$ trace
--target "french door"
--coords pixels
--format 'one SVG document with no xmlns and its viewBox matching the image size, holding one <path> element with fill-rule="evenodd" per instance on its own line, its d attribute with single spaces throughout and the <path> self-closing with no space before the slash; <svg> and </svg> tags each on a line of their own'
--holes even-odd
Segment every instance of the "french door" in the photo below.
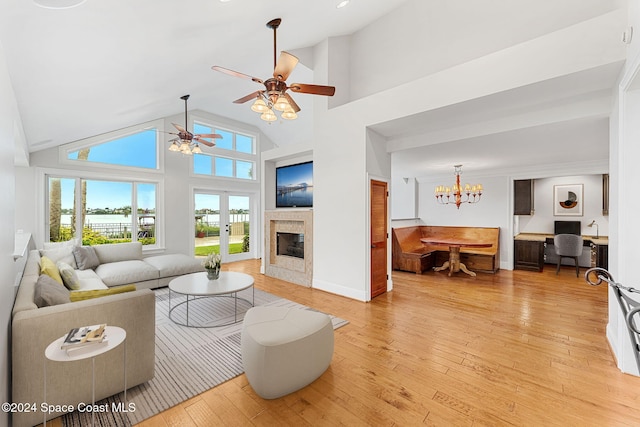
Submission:
<svg viewBox="0 0 640 427">
<path fill-rule="evenodd" d="M 253 208 L 255 196 L 253 194 L 196 190 L 194 194 L 194 203 L 195 255 L 212 252 L 221 253 L 223 263 L 252 258 L 255 258 L 255 252 L 251 246 L 257 244 L 257 237 L 253 238 L 254 220 Z"/>
</svg>

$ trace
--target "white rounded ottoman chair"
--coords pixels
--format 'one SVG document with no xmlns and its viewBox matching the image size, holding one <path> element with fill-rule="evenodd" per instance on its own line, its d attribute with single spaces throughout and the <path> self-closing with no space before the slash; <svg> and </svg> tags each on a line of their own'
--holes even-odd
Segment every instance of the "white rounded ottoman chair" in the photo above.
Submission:
<svg viewBox="0 0 640 427">
<path fill-rule="evenodd" d="M 304 309 L 277 307 L 260 307 L 249 308 L 244 318 L 241 341 L 243 367 L 249 383 L 257 394 L 264 399 L 274 399 L 296 391 L 311 383 L 326 371 L 331 361 L 334 347 L 334 331 L 330 317 L 325 314 Z"/>
</svg>

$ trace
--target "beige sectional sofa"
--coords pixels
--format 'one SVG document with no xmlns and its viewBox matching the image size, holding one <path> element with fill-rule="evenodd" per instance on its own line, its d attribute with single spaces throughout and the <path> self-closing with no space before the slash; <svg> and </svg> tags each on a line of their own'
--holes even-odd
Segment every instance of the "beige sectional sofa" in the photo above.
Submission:
<svg viewBox="0 0 640 427">
<path fill-rule="evenodd" d="M 94 246 L 100 264 L 93 269 L 75 270 L 82 290 L 106 289 L 114 286 L 135 284 L 138 290 L 103 297 L 39 308 L 34 301 L 34 291 L 39 277 L 41 256 L 45 255 L 54 261 L 64 260 L 77 267 L 68 247 L 30 251 L 13 307 L 11 340 L 12 344 L 12 401 L 18 403 L 34 403 L 37 411 L 12 414 L 12 426 L 31 426 L 42 422 L 44 414 L 40 411 L 43 400 L 45 362 L 47 389 L 46 404 L 51 405 L 67 405 L 90 404 L 92 399 L 91 360 L 68 362 L 45 361 L 44 351 L 49 344 L 75 327 L 103 323 L 123 328 L 126 332 L 126 375 L 128 388 L 150 380 L 154 375 L 155 323 L 155 294 L 149 289 L 164 286 L 175 276 L 205 270 L 195 258 L 178 254 L 143 257 L 141 244 L 137 242 Z M 123 388 L 123 345 L 95 358 L 95 399 L 99 400 L 121 392 Z M 55 411 L 47 415 L 48 420 L 62 414 Z"/>
</svg>

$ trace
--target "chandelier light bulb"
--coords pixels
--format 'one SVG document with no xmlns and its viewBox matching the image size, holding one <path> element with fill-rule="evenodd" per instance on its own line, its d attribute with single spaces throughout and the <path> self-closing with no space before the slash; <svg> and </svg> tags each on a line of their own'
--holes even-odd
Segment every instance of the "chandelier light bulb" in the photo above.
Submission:
<svg viewBox="0 0 640 427">
<path fill-rule="evenodd" d="M 284 95 L 279 95 L 279 96 L 276 102 L 273 106 L 274 109 L 284 112 L 285 111 L 290 107 L 290 105 L 287 99 Z"/>
<path fill-rule="evenodd" d="M 270 109 L 268 107 L 262 98 L 258 98 L 251 106 L 251 110 L 258 113 L 263 113 Z"/>
<path fill-rule="evenodd" d="M 282 114 L 281 117 L 284 119 L 289 120 L 293 120 L 297 118 L 298 117 L 296 113 L 290 105 Z"/>
<path fill-rule="evenodd" d="M 261 114 L 260 118 L 265 121 L 270 122 L 276 121 L 277 119 L 276 115 L 274 113 L 271 109 L 268 109 L 268 110 Z"/>
</svg>

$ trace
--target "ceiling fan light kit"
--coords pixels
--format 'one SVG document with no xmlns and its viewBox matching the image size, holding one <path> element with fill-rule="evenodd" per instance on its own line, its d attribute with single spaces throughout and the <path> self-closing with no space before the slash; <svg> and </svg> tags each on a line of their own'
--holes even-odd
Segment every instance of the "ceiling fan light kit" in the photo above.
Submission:
<svg viewBox="0 0 640 427">
<path fill-rule="evenodd" d="M 211 69 L 233 76 L 251 80 L 257 83 L 264 85 L 264 89 L 255 92 L 234 101 L 234 103 L 241 104 L 254 99 L 251 110 L 260 114 L 260 118 L 268 122 L 276 121 L 277 117 L 273 110 L 282 112 L 281 117 L 286 120 L 293 120 L 297 118 L 297 113 L 300 109 L 291 96 L 286 92 L 289 88 L 293 92 L 327 96 L 333 96 L 335 92 L 335 87 L 318 85 L 294 83 L 287 87 L 286 80 L 299 61 L 297 57 L 284 51 L 277 57 L 276 33 L 281 21 L 279 17 L 268 22 L 266 26 L 273 30 L 273 45 L 274 67 L 273 77 L 264 80 L 215 65 Z"/>
<path fill-rule="evenodd" d="M 178 136 L 175 138 L 169 141 L 173 143 L 169 146 L 169 151 L 175 152 L 179 152 L 186 155 L 201 154 L 202 152 L 199 144 L 201 143 L 207 146 L 212 147 L 216 144 L 212 141 L 207 141 L 207 139 L 211 139 L 222 138 L 222 136 L 217 134 L 193 134 L 187 130 L 188 124 L 188 113 L 187 102 L 190 96 L 191 95 L 183 95 L 180 99 L 184 100 L 185 108 L 185 123 L 184 128 L 180 125 L 173 123 L 172 124 L 179 132 L 167 132 L 167 133 Z"/>
</svg>

